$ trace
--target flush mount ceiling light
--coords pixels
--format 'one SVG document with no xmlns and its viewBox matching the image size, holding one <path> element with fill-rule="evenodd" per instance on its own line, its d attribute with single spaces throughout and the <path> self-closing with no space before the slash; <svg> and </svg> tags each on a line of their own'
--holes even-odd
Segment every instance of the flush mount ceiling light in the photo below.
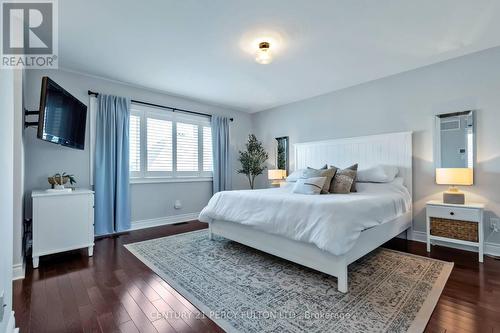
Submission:
<svg viewBox="0 0 500 333">
<path fill-rule="evenodd" d="M 254 58 L 257 63 L 262 64 L 268 64 L 274 61 L 274 57 L 280 57 L 285 49 L 287 49 L 287 39 L 284 32 L 271 31 L 269 30 L 254 30 L 247 31 L 241 38 L 239 44 L 242 51 L 251 57 Z M 246 61 L 250 59 L 245 56 Z"/>
<path fill-rule="evenodd" d="M 272 55 L 270 49 L 270 43 L 266 41 L 264 41 L 259 43 L 258 47 L 259 47 L 257 51 L 255 61 L 260 64 L 268 64 L 272 62 Z"/>
</svg>

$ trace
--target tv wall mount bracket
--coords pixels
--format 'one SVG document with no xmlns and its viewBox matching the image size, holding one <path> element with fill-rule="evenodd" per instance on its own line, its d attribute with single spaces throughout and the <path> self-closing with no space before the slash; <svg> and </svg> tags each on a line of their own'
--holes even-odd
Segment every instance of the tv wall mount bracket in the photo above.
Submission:
<svg viewBox="0 0 500 333">
<path fill-rule="evenodd" d="M 29 111 L 31 110 L 24 109 L 24 113 L 25 119 L 24 124 L 25 128 L 30 127 L 38 126 L 38 121 L 27 121 L 26 118 L 27 116 L 34 115 L 38 115 L 38 117 L 40 113 L 39 110 L 33 111 Z"/>
</svg>

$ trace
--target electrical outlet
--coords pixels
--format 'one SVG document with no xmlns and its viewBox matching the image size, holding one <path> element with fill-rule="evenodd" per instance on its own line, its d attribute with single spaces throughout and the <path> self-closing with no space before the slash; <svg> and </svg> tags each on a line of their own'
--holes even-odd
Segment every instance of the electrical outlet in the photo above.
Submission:
<svg viewBox="0 0 500 333">
<path fill-rule="evenodd" d="M 492 232 L 498 232 L 500 228 L 500 218 L 496 218 L 492 217 L 491 219 L 490 217 L 490 229 L 494 231 Z"/>
<path fill-rule="evenodd" d="M 180 200 L 176 200 L 174 204 L 174 208 L 176 209 L 180 209 L 182 208 L 182 204 Z"/>
</svg>

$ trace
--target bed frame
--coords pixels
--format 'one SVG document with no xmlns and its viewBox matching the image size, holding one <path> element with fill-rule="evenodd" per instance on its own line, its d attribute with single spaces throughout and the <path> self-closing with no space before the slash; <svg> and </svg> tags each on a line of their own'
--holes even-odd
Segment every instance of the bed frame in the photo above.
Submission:
<svg viewBox="0 0 500 333">
<path fill-rule="evenodd" d="M 209 224 L 209 237 L 215 234 L 237 242 L 336 277 L 338 290 L 344 293 L 348 292 L 348 265 L 380 246 L 384 243 L 412 227 L 412 209 L 405 214 L 391 221 L 363 231 L 352 249 L 343 255 L 337 256 L 320 249 L 314 245 L 290 239 L 258 230 L 254 228 L 236 223 L 224 221 L 214 221 Z M 402 132 L 333 140 L 295 144 L 295 169 L 311 166 L 320 167 L 326 163 L 342 167 L 357 163 L 363 168 L 378 164 L 392 165 L 400 168 L 399 176 L 404 178 L 404 184 L 412 195 L 412 132 Z"/>
</svg>

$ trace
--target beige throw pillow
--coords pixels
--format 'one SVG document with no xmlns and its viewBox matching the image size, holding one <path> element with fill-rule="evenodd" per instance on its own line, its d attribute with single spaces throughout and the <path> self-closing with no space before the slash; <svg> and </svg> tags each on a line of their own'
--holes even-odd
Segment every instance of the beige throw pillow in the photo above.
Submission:
<svg viewBox="0 0 500 333">
<path fill-rule="evenodd" d="M 329 190 L 330 193 L 341 193 L 357 192 L 356 188 L 355 183 L 358 165 L 359 164 L 355 164 L 345 169 L 338 169 L 331 183 Z M 345 187 L 350 182 L 349 191 L 345 192 Z M 332 169 L 337 167 L 331 166 Z M 353 179 L 349 182 L 350 177 Z"/>
<path fill-rule="evenodd" d="M 352 170 L 345 169 L 343 170 L 339 170 L 335 176 L 333 181 L 332 184 L 333 185 L 330 189 L 331 193 L 347 194 L 351 192 L 351 188 L 355 178 L 356 171 Z"/>
</svg>

